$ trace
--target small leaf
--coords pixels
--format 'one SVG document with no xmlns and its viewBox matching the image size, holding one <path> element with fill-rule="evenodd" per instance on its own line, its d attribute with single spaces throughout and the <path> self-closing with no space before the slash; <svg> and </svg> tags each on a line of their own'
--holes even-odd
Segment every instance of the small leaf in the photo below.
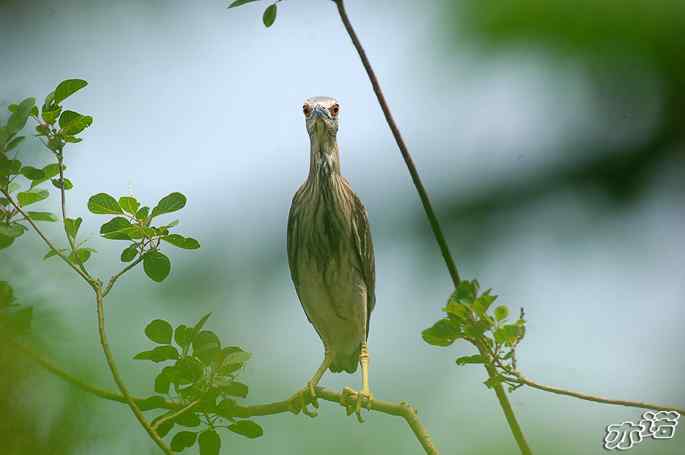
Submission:
<svg viewBox="0 0 685 455">
<path fill-rule="evenodd" d="M 498 321 L 502 321 L 507 318 L 509 314 L 509 310 L 507 306 L 503 305 L 499 305 L 501 306 L 496 307 L 494 311 L 495 319 Z"/>
<path fill-rule="evenodd" d="M 86 263 L 91 256 L 91 253 L 95 251 L 91 248 L 79 248 L 68 256 L 69 261 L 75 264 L 82 264 Z"/>
<path fill-rule="evenodd" d="M 162 372 L 157 375 L 155 379 L 154 388 L 155 392 L 162 394 L 168 394 L 170 385 L 170 381 L 168 377 Z"/>
<path fill-rule="evenodd" d="M 4 223 L 0 223 L 0 234 L 6 237 L 15 238 L 19 237 L 27 231 L 27 227 L 15 222 L 13 222 L 8 224 Z"/>
<path fill-rule="evenodd" d="M 197 249 L 201 247 L 198 241 L 192 238 L 188 237 L 184 237 L 178 234 L 172 234 L 161 237 L 161 239 L 177 247 L 185 249 Z"/>
<path fill-rule="evenodd" d="M 61 112 L 61 108 L 62 107 L 58 106 L 54 108 L 49 110 L 42 109 L 42 117 L 44 122 L 51 125 L 55 123 Z M 48 130 L 47 129 L 46 134 Z"/>
<path fill-rule="evenodd" d="M 156 363 L 168 360 L 177 360 L 179 356 L 178 352 L 175 347 L 171 346 L 159 346 L 149 351 L 144 351 L 137 354 L 133 359 L 140 360 L 150 360 Z"/>
<path fill-rule="evenodd" d="M 171 264 L 169 258 L 159 251 L 153 250 L 145 253 L 143 261 L 144 270 L 149 278 L 156 282 L 161 282 L 170 274 Z"/>
<path fill-rule="evenodd" d="M 241 420 L 229 426 L 228 429 L 233 432 L 247 437 L 251 439 L 257 438 L 263 435 L 263 429 L 256 423 L 250 420 Z"/>
<path fill-rule="evenodd" d="M 182 426 L 189 427 L 196 427 L 200 425 L 201 421 L 199 417 L 193 412 L 187 412 L 179 416 L 174 419 L 177 424 Z"/>
<path fill-rule="evenodd" d="M 480 364 L 484 363 L 483 359 L 481 355 L 472 355 L 470 356 L 466 356 L 458 357 L 456 360 L 456 364 L 462 366 L 468 364 Z"/>
<path fill-rule="evenodd" d="M 240 382 L 232 382 L 229 384 L 221 387 L 222 392 L 226 394 L 231 396 L 235 396 L 245 398 L 248 394 L 249 389 L 247 385 Z"/>
<path fill-rule="evenodd" d="M 204 367 L 201 362 L 194 358 L 190 357 L 184 357 L 177 361 L 174 367 L 177 377 L 185 383 L 194 383 L 200 379 L 204 372 Z"/>
<path fill-rule="evenodd" d="M 35 98 L 26 98 L 19 104 L 9 117 L 5 128 L 10 137 L 22 129 L 23 129 L 34 105 L 35 105 Z"/>
<path fill-rule="evenodd" d="M 145 411 L 153 409 L 159 409 L 157 408 L 164 409 L 166 406 L 166 401 L 163 396 L 155 395 L 139 401 L 137 403 L 140 410 Z"/>
<path fill-rule="evenodd" d="M 198 443 L 200 447 L 200 455 L 219 455 L 221 446 L 221 440 L 218 434 L 213 430 L 206 430 L 200 434 L 198 439 Z"/>
<path fill-rule="evenodd" d="M 35 221 L 54 222 L 58 221 L 58 217 L 54 214 L 49 212 L 28 211 L 27 213 L 30 218 Z"/>
<path fill-rule="evenodd" d="M 150 208 L 146 206 L 141 208 L 136 212 L 136 218 L 140 221 L 145 221 L 147 218 L 149 214 Z"/>
<path fill-rule="evenodd" d="M 57 255 L 57 253 L 55 250 L 51 250 L 43 256 L 43 260 L 45 260 L 52 257 Z M 63 254 L 64 254 L 69 250 L 65 249 L 59 249 L 58 251 Z"/>
<path fill-rule="evenodd" d="M 30 166 L 26 166 L 21 168 L 21 174 L 25 177 L 30 180 L 38 180 L 44 178 L 45 176 L 44 172 L 40 169 Z"/>
<path fill-rule="evenodd" d="M 75 240 L 83 220 L 79 217 L 74 219 L 72 218 L 66 218 L 64 222 L 65 230 L 68 236 L 73 240 Z"/>
<path fill-rule="evenodd" d="M 60 83 L 55 90 L 51 102 L 55 104 L 59 104 L 68 97 L 79 90 L 87 86 L 87 82 L 85 80 L 77 79 L 68 79 L 70 80 L 65 80 Z"/>
<path fill-rule="evenodd" d="M 123 214 L 122 210 L 117 201 L 111 195 L 104 193 L 98 193 L 90 198 L 88 202 L 88 208 L 92 213 L 97 214 Z"/>
<path fill-rule="evenodd" d="M 210 312 L 203 316 L 196 324 L 193 328 L 192 331 L 190 338 L 192 342 L 195 337 L 202 329 L 204 325 L 212 313 Z"/>
<path fill-rule="evenodd" d="M 171 449 L 179 453 L 189 447 L 191 447 L 195 444 L 197 436 L 196 432 L 185 431 L 181 431 L 175 435 L 172 439 L 171 444 Z"/>
<path fill-rule="evenodd" d="M 263 22 L 266 27 L 270 27 L 275 22 L 277 14 L 277 4 L 275 3 L 266 8 L 263 14 Z"/>
<path fill-rule="evenodd" d="M 133 226 L 125 217 L 115 217 L 103 224 L 100 229 L 100 234 L 104 237 L 111 240 L 130 240 L 131 236 L 126 231 Z"/>
<path fill-rule="evenodd" d="M 240 364 L 247 362 L 251 357 L 251 353 L 244 351 L 240 351 L 238 352 L 234 352 L 226 356 L 221 365 Z"/>
<path fill-rule="evenodd" d="M 64 142 L 69 143 L 78 143 L 82 141 L 82 139 L 74 136 L 72 135 L 62 133 L 60 136 Z"/>
<path fill-rule="evenodd" d="M 46 166 L 42 168 L 42 170 L 44 177 L 36 180 L 32 180 L 31 185 L 31 189 L 38 185 L 58 175 L 59 175 L 59 165 L 55 163 Z M 62 166 L 63 170 L 66 169 L 66 166 Z"/>
<path fill-rule="evenodd" d="M 505 381 L 505 378 L 501 375 L 498 374 L 488 379 L 483 383 L 489 388 L 492 388 L 500 384 Z"/>
<path fill-rule="evenodd" d="M 63 178 L 63 180 L 57 179 L 52 179 L 51 182 L 56 188 L 60 189 L 64 188 L 64 190 L 69 190 L 73 189 L 73 183 L 67 178 Z"/>
<path fill-rule="evenodd" d="M 134 197 L 124 196 L 119 198 L 119 204 L 122 209 L 126 212 L 132 215 L 135 215 L 139 208 L 140 204 Z"/>
<path fill-rule="evenodd" d="M 218 404 L 216 408 L 216 412 L 223 417 L 231 417 L 234 415 L 236 406 L 236 400 L 229 398 L 225 398 Z"/>
<path fill-rule="evenodd" d="M 22 192 L 18 193 L 17 197 L 19 202 L 19 206 L 24 207 L 33 204 L 42 200 L 46 199 L 49 195 L 48 191 L 44 190 L 32 190 L 30 191 Z"/>
<path fill-rule="evenodd" d="M 131 262 L 138 255 L 138 251 L 137 244 L 133 243 L 130 245 L 122 251 L 121 256 L 120 258 L 122 262 Z"/>
<path fill-rule="evenodd" d="M 173 428 L 174 424 L 173 420 L 169 420 L 164 422 L 158 426 L 157 431 L 158 435 L 163 438 L 167 435 L 172 428 Z"/>
<path fill-rule="evenodd" d="M 228 8 L 232 8 L 244 5 L 245 4 L 253 2 L 258 0 L 234 0 L 228 7 Z"/>
<path fill-rule="evenodd" d="M 206 363 L 208 363 L 221 348 L 219 337 L 214 332 L 207 330 L 203 330 L 196 335 L 192 340 L 193 350 L 193 354 Z"/>
<path fill-rule="evenodd" d="M 14 241 L 14 237 L 9 237 L 2 235 L 0 235 L 0 250 L 7 248 L 12 245 Z"/>
<path fill-rule="evenodd" d="M 152 211 L 151 217 L 153 218 L 160 215 L 177 211 L 184 207 L 186 203 L 187 199 L 182 193 L 175 192 L 166 196 L 159 201 L 157 205 Z"/>
<path fill-rule="evenodd" d="M 192 333 L 192 329 L 183 324 L 176 327 L 174 334 L 174 339 L 177 344 L 184 349 L 189 346 L 192 340 L 191 337 Z"/>
<path fill-rule="evenodd" d="M 435 346 L 445 347 L 450 345 L 462 335 L 460 331 L 448 318 L 443 318 L 435 323 L 433 326 L 423 331 L 422 334 L 423 339 L 428 343 Z"/>
<path fill-rule="evenodd" d="M 149 323 L 146 327 L 144 331 L 147 337 L 152 341 L 159 344 L 170 344 L 172 336 L 173 330 L 171 325 L 167 321 L 160 319 L 156 319 Z"/>
<path fill-rule="evenodd" d="M 89 116 L 77 114 L 79 116 L 74 118 L 64 125 L 60 131 L 60 135 L 64 136 L 65 135 L 72 136 L 78 134 L 91 125 L 93 121 L 93 117 Z M 72 111 L 65 111 L 60 118 L 60 124 L 63 116 L 68 112 L 74 112 Z"/>
</svg>

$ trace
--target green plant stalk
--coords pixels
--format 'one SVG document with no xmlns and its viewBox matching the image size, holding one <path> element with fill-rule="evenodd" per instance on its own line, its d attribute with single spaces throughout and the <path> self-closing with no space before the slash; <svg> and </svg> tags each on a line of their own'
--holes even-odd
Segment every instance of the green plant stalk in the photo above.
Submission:
<svg viewBox="0 0 685 455">
<path fill-rule="evenodd" d="M 343 24 L 362 62 L 389 127 L 396 141 L 420 198 L 438 245 L 455 287 L 458 287 L 461 280 L 455 263 L 453 259 L 436 215 L 412 158 L 396 124 L 391 111 L 386 101 L 377 77 L 373 69 L 362 45 L 352 25 L 346 12 L 343 0 L 333 0 L 336 5 Z M 508 398 L 501 384 L 496 384 L 493 388 L 512 432 L 522 454 L 526 455 L 532 453 L 516 418 Z M 495 373 L 494 366 L 486 364 L 486 369 L 491 379 Z"/>
</svg>

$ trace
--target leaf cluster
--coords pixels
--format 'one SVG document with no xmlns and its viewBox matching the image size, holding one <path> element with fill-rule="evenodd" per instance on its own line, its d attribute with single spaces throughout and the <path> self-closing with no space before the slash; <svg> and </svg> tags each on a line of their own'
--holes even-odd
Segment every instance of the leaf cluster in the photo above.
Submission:
<svg viewBox="0 0 685 455">
<path fill-rule="evenodd" d="M 422 332 L 423 340 L 432 345 L 442 347 L 449 346 L 459 339 L 463 339 L 477 346 L 483 346 L 487 359 L 480 354 L 459 357 L 455 360 L 458 365 L 490 363 L 507 373 L 515 372 L 515 349 L 525 335 L 525 322 L 523 310 L 517 320 L 509 322 L 509 310 L 506 305 L 492 306 L 498 296 L 491 294 L 491 288 L 480 293 L 480 286 L 477 280 L 463 280 L 449 298 L 443 310 L 447 315 Z M 485 383 L 489 388 L 508 379 L 499 373 L 496 377 L 488 379 Z"/>
<path fill-rule="evenodd" d="M 278 3 L 283 0 L 277 0 L 272 3 L 265 9 L 263 13 L 262 18 L 263 23 L 267 28 L 272 26 L 276 20 L 278 8 Z M 229 4 L 228 9 L 233 8 L 257 1 L 258 0 L 234 0 Z"/>
<path fill-rule="evenodd" d="M 250 353 L 237 346 L 223 346 L 219 338 L 213 331 L 203 328 L 211 314 L 207 314 L 192 326 L 181 324 L 173 328 L 168 321 L 161 319 L 152 320 L 145 328 L 145 335 L 157 345 L 152 349 L 138 353 L 134 358 L 140 360 L 147 360 L 158 364 L 167 363 L 155 378 L 154 389 L 158 395 L 146 399 L 141 408 L 145 410 L 163 408 L 164 395 L 178 402 L 180 408 L 196 403 L 189 410 L 174 418 L 165 421 L 158 427 L 158 432 L 163 438 L 175 427 L 188 427 L 196 430 L 183 430 L 176 433 L 170 442 L 174 451 L 181 451 L 198 443 L 201 454 L 217 454 L 222 442 L 217 430 L 223 429 L 250 438 L 260 437 L 263 433 L 262 427 L 250 419 L 239 419 L 235 417 L 236 400 L 248 396 L 249 387 L 236 379 L 251 357 Z"/>
</svg>

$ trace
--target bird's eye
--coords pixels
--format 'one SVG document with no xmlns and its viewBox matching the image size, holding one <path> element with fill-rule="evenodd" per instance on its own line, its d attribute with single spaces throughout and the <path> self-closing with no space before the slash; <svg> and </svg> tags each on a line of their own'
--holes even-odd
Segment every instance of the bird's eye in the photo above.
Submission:
<svg viewBox="0 0 685 455">
<path fill-rule="evenodd" d="M 311 110 L 310 106 L 306 105 L 303 105 L 303 113 L 308 116 L 311 112 Z"/>
<path fill-rule="evenodd" d="M 338 104 L 334 104 L 331 108 L 330 110 L 331 114 L 335 117 L 339 112 L 339 106 Z"/>
</svg>

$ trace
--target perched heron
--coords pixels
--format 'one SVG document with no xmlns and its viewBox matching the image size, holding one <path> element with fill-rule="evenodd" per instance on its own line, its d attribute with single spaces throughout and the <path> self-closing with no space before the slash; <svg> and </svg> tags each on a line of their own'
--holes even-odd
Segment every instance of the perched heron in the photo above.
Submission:
<svg viewBox="0 0 685 455">
<path fill-rule="evenodd" d="M 367 408 L 372 400 L 368 379 L 368 354 L 367 343 L 370 316 L 375 304 L 375 269 L 373 248 L 366 210 L 346 179 L 340 173 L 339 149 L 336 138 L 338 130 L 340 107 L 336 99 L 325 97 L 314 97 L 306 100 L 302 107 L 310 140 L 310 167 L 307 179 L 294 196 L 288 219 L 287 246 L 290 271 L 297 294 L 308 319 L 312 323 L 323 343 L 325 352 L 324 360 L 305 388 L 291 397 L 291 401 L 297 399 L 306 414 L 316 415 L 307 411 L 307 401 L 318 407 L 315 388 L 326 371 L 355 373 L 359 362 L 362 372 L 362 390 L 357 393 L 345 387 L 343 396 L 349 393 L 357 395 L 355 412 L 361 421 L 360 408 L 362 400 Z"/>
</svg>

